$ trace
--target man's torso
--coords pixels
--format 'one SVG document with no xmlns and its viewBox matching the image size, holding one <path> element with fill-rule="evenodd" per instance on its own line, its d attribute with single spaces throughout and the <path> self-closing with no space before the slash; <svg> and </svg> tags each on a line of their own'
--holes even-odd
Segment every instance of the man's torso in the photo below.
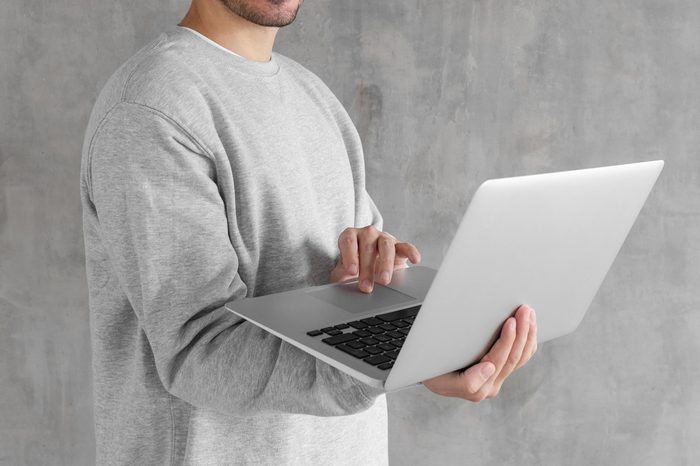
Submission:
<svg viewBox="0 0 700 466">
<path fill-rule="evenodd" d="M 337 257 L 337 238 L 344 227 L 373 223 L 381 229 L 381 220 L 357 191 L 354 181 L 364 170 L 358 136 L 346 113 L 318 78 L 291 60 L 276 53 L 271 63 L 228 62 L 232 58 L 179 27 L 161 36 L 127 62 L 108 82 L 94 109 L 86 138 L 86 148 L 103 118 L 119 102 L 133 102 L 163 114 L 210 151 L 216 163 L 215 181 L 225 205 L 230 241 L 240 259 L 238 272 L 251 296 L 325 283 Z M 145 461 L 199 464 L 277 463 L 306 464 L 313 462 L 383 464 L 387 461 L 386 402 L 382 395 L 368 411 L 348 416 L 325 417 L 279 414 L 242 418 L 194 407 L 169 394 L 159 382 L 146 338 L 111 272 L 107 255 L 99 240 L 99 220 L 84 213 L 84 227 L 91 301 L 98 460 L 116 463 L 138 457 Z M 131 338 L 112 338 L 110 332 L 132 333 Z M 80 176 L 87 176 L 85 162 Z"/>
</svg>

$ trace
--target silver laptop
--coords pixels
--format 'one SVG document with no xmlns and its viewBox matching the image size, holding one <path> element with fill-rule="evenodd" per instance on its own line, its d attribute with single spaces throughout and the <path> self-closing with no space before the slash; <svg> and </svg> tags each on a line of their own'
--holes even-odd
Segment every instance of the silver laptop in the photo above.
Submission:
<svg viewBox="0 0 700 466">
<path fill-rule="evenodd" d="M 663 167 L 663 160 L 606 167 L 488 180 L 477 189 L 438 271 L 421 265 L 396 270 L 389 286 L 376 284 L 371 294 L 361 293 L 356 280 L 231 301 L 225 305 L 229 310 L 316 357 L 364 382 L 390 391 L 406 387 L 435 376 L 466 367 L 478 361 L 492 345 L 503 321 L 522 303 L 528 303 L 538 312 L 538 342 L 544 342 L 571 332 L 578 326 L 621 247 Z"/>
</svg>

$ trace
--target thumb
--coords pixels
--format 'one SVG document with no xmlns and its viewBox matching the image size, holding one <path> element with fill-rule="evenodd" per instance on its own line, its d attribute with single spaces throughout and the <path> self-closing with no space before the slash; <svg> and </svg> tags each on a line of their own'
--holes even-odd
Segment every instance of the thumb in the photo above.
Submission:
<svg viewBox="0 0 700 466">
<path fill-rule="evenodd" d="M 495 365 L 493 363 L 486 361 L 487 362 L 482 362 L 470 367 L 460 375 L 465 385 L 468 392 L 472 394 L 478 392 L 494 373 L 496 369 Z"/>
</svg>

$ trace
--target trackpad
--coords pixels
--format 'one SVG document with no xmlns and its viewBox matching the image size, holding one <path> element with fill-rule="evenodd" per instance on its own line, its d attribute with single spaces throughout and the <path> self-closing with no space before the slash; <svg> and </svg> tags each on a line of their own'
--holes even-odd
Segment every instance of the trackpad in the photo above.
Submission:
<svg viewBox="0 0 700 466">
<path fill-rule="evenodd" d="M 387 287 L 381 285 L 375 284 L 373 291 L 369 295 L 359 290 L 357 282 L 328 287 L 320 290 L 307 292 L 308 294 L 320 300 L 338 307 L 352 313 L 359 313 L 381 308 L 388 306 L 406 303 L 414 300 L 415 298 Z"/>
</svg>

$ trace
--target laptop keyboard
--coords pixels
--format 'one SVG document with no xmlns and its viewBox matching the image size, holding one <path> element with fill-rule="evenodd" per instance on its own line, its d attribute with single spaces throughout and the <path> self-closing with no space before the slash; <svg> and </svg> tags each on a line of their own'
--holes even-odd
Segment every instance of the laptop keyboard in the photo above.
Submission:
<svg viewBox="0 0 700 466">
<path fill-rule="evenodd" d="M 392 368 L 395 361 L 415 318 L 422 306 L 418 306 L 382 314 L 321 329 L 308 331 L 307 335 L 321 338 L 323 342 L 382 370 L 387 370 Z"/>
</svg>

